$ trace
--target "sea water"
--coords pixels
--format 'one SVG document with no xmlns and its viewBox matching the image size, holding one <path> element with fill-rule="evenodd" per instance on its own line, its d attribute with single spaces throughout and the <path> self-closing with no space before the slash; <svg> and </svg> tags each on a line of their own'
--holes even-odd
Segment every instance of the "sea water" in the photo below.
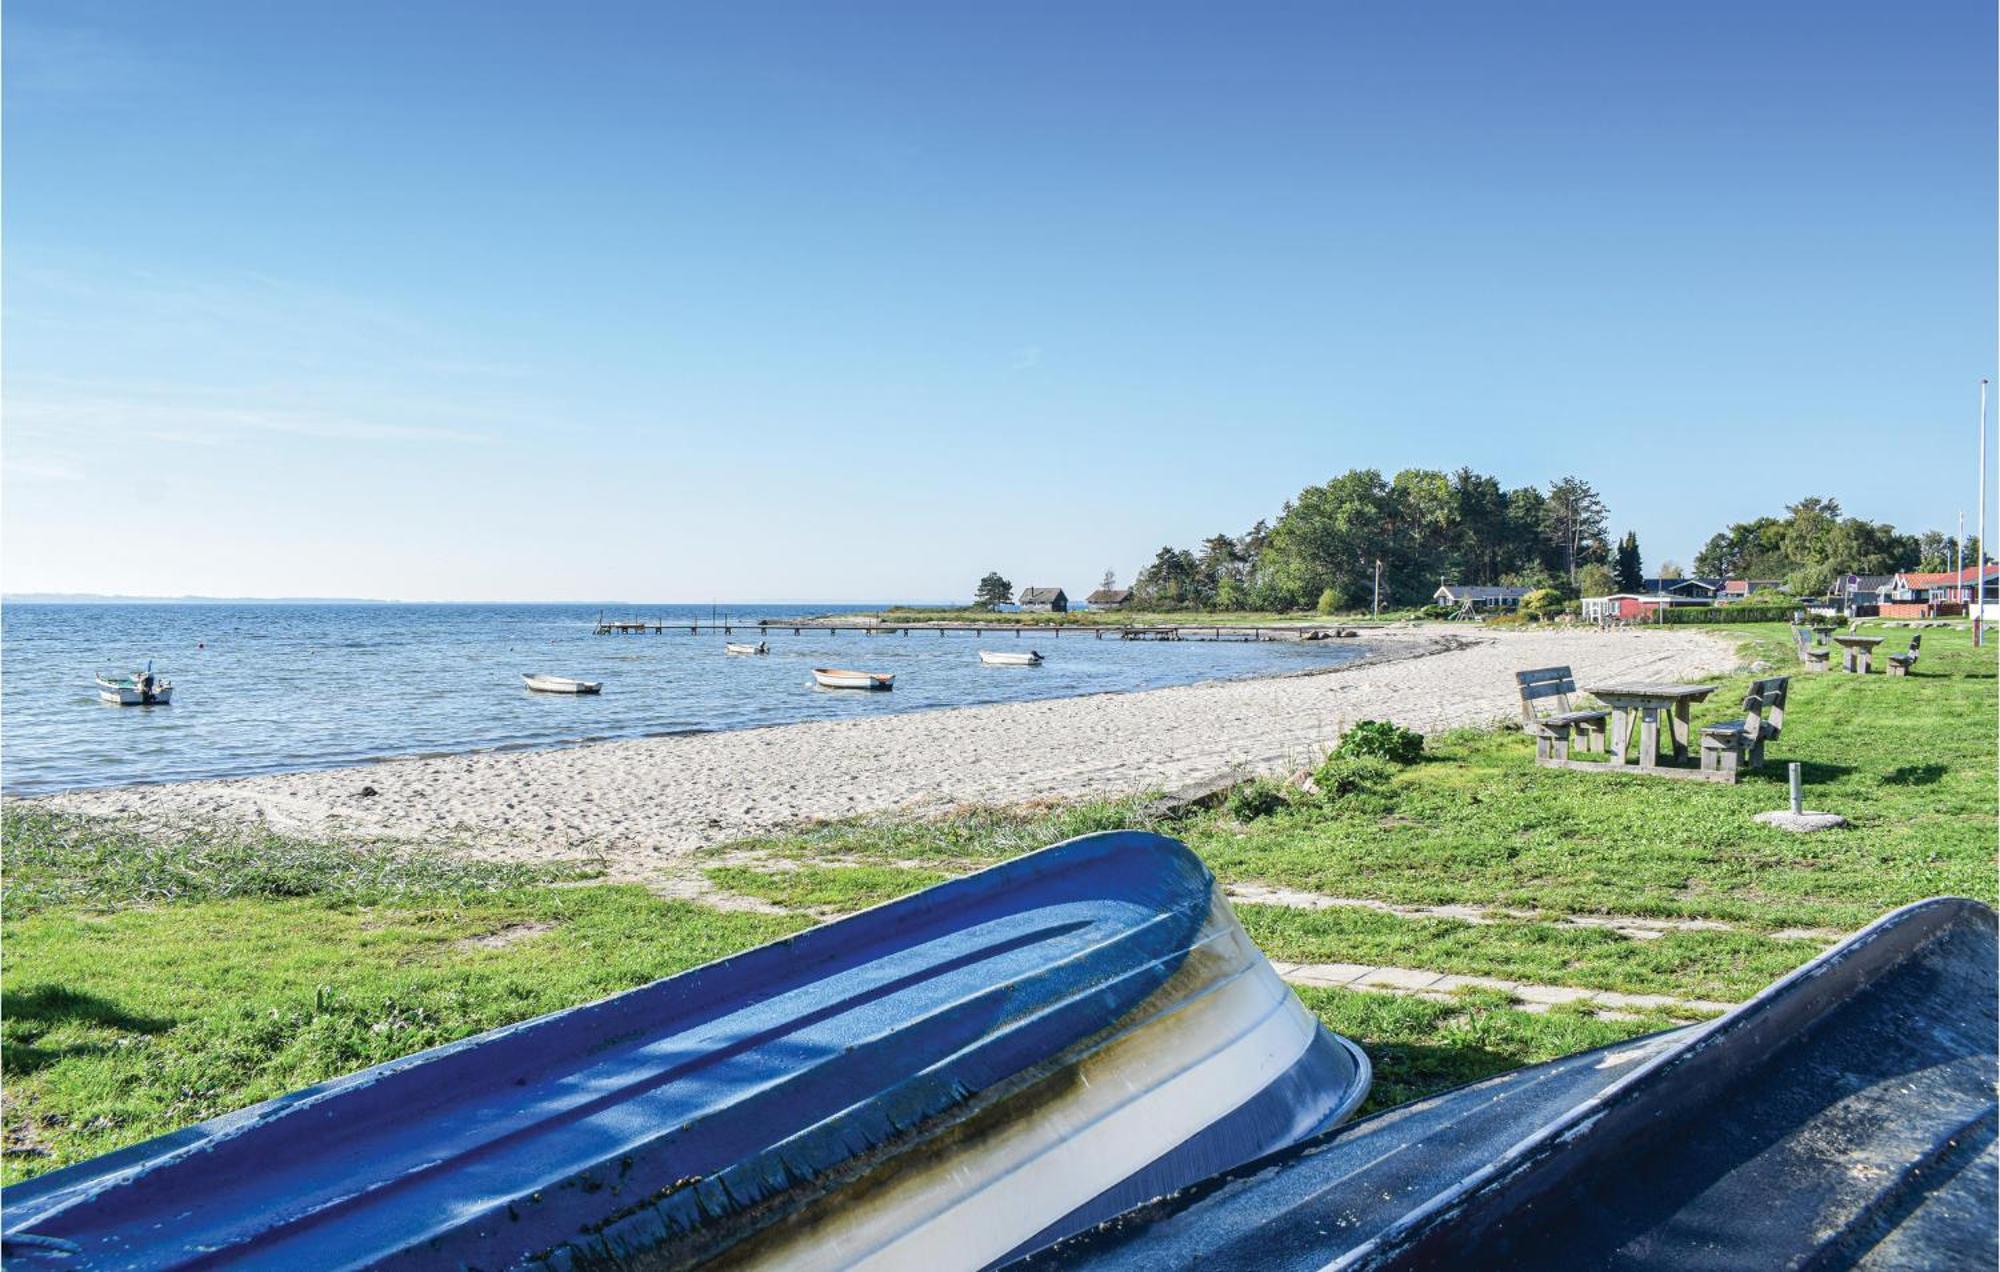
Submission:
<svg viewBox="0 0 2000 1272">
<path fill-rule="evenodd" d="M 533 747 L 1154 688 L 1213 679 L 1265 676 L 1332 666 L 1367 652 L 1358 642 L 1128 642 L 1082 630 L 890 635 L 807 633 L 795 636 L 776 622 L 830 612 L 828 606 L 711 606 L 315 604 L 21 604 L 0 609 L 0 783 L 9 794 L 33 794 L 78 787 L 246 775 L 333 766 L 395 756 Z M 738 641 L 757 641 L 756 619 L 773 619 L 767 656 L 727 656 L 722 633 L 593 635 L 598 616 L 684 624 L 728 617 Z M 148 663 L 175 688 L 169 707 L 117 707 L 97 701 L 95 675 L 126 675 Z M 895 673 L 891 692 L 823 690 L 811 678 L 816 665 Z M 599 696 L 550 695 L 526 691 L 519 678 L 530 671 L 604 682 Z M 1039 650 L 1047 660 L 1039 667 L 990 667 L 978 661 L 978 649 Z"/>
</svg>

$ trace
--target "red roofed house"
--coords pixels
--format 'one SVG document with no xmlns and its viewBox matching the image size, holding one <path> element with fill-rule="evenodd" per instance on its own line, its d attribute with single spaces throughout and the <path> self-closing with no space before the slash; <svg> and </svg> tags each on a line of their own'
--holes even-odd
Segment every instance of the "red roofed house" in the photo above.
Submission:
<svg viewBox="0 0 2000 1272">
<path fill-rule="evenodd" d="M 1960 571 L 1925 572 L 1909 571 L 1896 574 L 1882 592 L 1880 616 L 1898 618 L 1926 618 L 1964 614 L 1968 603 L 1974 600 L 1975 583 L 1983 573 L 1983 601 L 1990 604 L 2000 599 L 2000 563 L 1988 562 L 1983 567 L 1969 566 Z"/>
</svg>

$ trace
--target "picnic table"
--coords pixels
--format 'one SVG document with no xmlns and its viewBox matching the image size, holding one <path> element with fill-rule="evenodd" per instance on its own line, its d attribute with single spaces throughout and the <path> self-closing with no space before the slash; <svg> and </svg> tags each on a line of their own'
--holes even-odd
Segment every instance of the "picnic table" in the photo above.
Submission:
<svg viewBox="0 0 2000 1272">
<path fill-rule="evenodd" d="M 1884 641 L 1884 637 L 1847 633 L 1833 635 L 1832 640 L 1843 648 L 1843 671 L 1867 675 L 1871 668 L 1871 657 L 1873 649 Z"/>
<path fill-rule="evenodd" d="M 1640 723 L 1638 766 L 1649 768 L 1659 767 L 1660 724 L 1663 718 L 1668 722 L 1672 756 L 1677 761 L 1685 761 L 1689 755 L 1691 706 L 1713 694 L 1717 686 L 1643 682 L 1617 682 L 1590 686 L 1587 691 L 1613 711 L 1609 764 L 1624 765 L 1634 721 Z"/>
</svg>

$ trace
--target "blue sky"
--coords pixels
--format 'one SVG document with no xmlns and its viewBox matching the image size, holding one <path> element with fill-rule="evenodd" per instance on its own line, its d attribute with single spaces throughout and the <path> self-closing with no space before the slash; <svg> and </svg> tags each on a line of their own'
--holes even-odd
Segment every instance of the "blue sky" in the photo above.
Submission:
<svg viewBox="0 0 2000 1272">
<path fill-rule="evenodd" d="M 988 570 L 1085 591 L 1107 565 L 1126 578 L 1161 545 L 1244 528 L 1301 487 L 1353 466 L 1479 468 L 1514 486 L 1576 472 L 1596 482 L 1649 561 L 1687 559 L 1712 530 L 1812 492 L 1915 531 L 1972 514 L 1975 391 L 1994 354 L 1994 9 L 1982 4 L 647 4 L 114 4 L 13 0 L 5 7 L 4 581 L 7 589 L 511 600 L 951 598 Z"/>
</svg>

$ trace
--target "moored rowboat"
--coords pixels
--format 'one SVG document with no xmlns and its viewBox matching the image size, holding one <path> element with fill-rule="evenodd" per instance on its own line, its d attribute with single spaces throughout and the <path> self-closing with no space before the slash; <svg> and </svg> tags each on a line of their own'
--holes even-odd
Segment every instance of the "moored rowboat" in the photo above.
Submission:
<svg viewBox="0 0 2000 1272">
<path fill-rule="evenodd" d="M 1041 664 L 1045 659 L 1036 651 L 1015 652 L 979 650 L 978 654 L 980 661 L 986 665 L 1005 666 L 1033 666 Z"/>
<path fill-rule="evenodd" d="M 768 642 L 759 642 L 755 643 L 725 642 L 725 653 L 731 655 L 762 655 L 768 653 Z"/>
<path fill-rule="evenodd" d="M 894 673 L 871 673 L 860 671 L 839 669 L 815 668 L 813 674 L 816 681 L 821 687 L 842 689 L 887 690 L 893 687 Z"/>
<path fill-rule="evenodd" d="M 573 694 L 597 694 L 601 692 L 603 682 L 592 682 L 563 677 L 541 674 L 523 674 L 522 679 L 527 688 L 535 692 Z"/>
<path fill-rule="evenodd" d="M 9 1187 L 3 1230 L 8 1268 L 134 1266 L 609 1268 L 752 1262 L 774 1267 L 979 1267 L 1031 1252 L 1148 1199 L 1287 1146 L 1343 1120 L 1368 1092 L 1368 1060 L 1309 1014 L 1241 929 L 1211 872 L 1180 843 L 1146 832 L 1110 832 L 1080 838 L 618 996 L 435 1048 Z"/>
<path fill-rule="evenodd" d="M 98 675 L 96 682 L 100 701 L 117 705 L 169 705 L 173 688 L 169 681 L 145 673 L 128 677 L 110 678 Z"/>
</svg>

